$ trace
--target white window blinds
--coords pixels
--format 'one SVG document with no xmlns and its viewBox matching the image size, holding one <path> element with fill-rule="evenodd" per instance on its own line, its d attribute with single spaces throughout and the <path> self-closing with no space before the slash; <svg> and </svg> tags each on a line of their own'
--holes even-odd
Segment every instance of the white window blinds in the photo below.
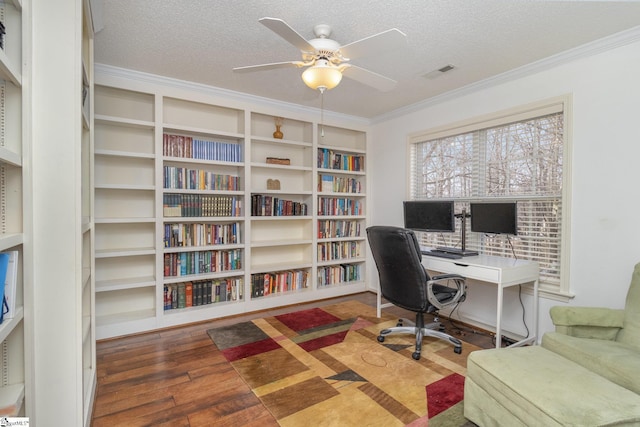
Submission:
<svg viewBox="0 0 640 427">
<path fill-rule="evenodd" d="M 539 261 L 542 286 L 550 290 L 559 290 L 561 283 L 561 269 L 563 166 L 565 131 L 563 102 L 515 112 L 448 128 L 415 135 L 410 138 L 410 200 L 455 200 L 457 213 L 469 210 L 469 203 L 493 201 L 518 202 L 518 236 L 484 235 L 470 232 L 470 224 L 467 220 L 466 248 L 489 254 Z M 429 246 L 460 246 L 460 220 L 455 234 L 419 233 L 423 244 Z"/>
</svg>

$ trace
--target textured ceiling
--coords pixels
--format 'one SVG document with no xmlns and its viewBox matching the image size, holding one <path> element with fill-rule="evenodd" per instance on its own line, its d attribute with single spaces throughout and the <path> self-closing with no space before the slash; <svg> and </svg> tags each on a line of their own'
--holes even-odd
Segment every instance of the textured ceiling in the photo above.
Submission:
<svg viewBox="0 0 640 427">
<path fill-rule="evenodd" d="M 324 96 L 324 108 L 339 113 L 371 118 L 489 78 L 591 42 L 638 26 L 640 22 L 640 2 L 589 1 L 473 0 L 321 0 L 240 0 L 105 0 L 102 7 L 104 27 L 95 36 L 95 62 L 203 84 L 310 107 L 320 108 L 320 94 L 304 85 L 300 77 L 302 69 L 292 68 L 239 74 L 232 71 L 234 67 L 300 59 L 300 51 L 257 21 L 263 17 L 281 18 L 308 40 L 314 38 L 313 26 L 320 23 L 329 24 L 333 30 L 331 38 L 343 45 L 395 27 L 407 35 L 407 44 L 400 49 L 354 60 L 353 64 L 397 80 L 397 86 L 391 91 L 381 92 L 347 78 Z M 455 64 L 455 69 L 434 79 L 425 78 L 424 74 L 448 64 Z"/>
</svg>

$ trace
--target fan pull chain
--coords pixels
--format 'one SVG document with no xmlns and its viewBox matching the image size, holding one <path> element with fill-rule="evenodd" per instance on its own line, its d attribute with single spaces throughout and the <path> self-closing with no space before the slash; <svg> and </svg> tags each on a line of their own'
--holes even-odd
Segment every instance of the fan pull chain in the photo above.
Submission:
<svg viewBox="0 0 640 427">
<path fill-rule="evenodd" d="M 320 135 L 322 137 L 324 137 L 324 92 L 324 88 L 320 88 L 321 96 L 321 110 Z"/>
</svg>

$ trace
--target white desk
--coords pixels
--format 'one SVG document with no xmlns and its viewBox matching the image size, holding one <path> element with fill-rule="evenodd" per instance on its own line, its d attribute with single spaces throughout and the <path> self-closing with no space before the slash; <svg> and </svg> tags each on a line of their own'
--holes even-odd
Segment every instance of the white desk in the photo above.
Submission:
<svg viewBox="0 0 640 427">
<path fill-rule="evenodd" d="M 422 260 L 423 265 L 430 271 L 445 273 L 458 274 L 468 279 L 472 279 L 497 285 L 496 347 L 501 347 L 503 301 L 504 289 L 508 287 L 533 282 L 533 335 L 511 345 L 518 346 L 530 343 L 535 343 L 538 333 L 538 299 L 539 267 L 537 262 L 532 261 L 484 255 L 451 259 L 423 255 Z"/>
<path fill-rule="evenodd" d="M 466 278 L 497 285 L 496 330 L 496 348 L 501 347 L 502 327 L 502 320 L 504 288 L 533 282 L 533 335 L 511 345 L 518 346 L 536 342 L 538 333 L 538 303 L 539 267 L 537 262 L 532 261 L 484 255 L 465 257 L 458 259 L 449 259 L 423 255 L 422 263 L 429 272 L 439 273 L 458 274 Z M 378 293 L 378 312 L 382 306 L 380 293 Z"/>
</svg>

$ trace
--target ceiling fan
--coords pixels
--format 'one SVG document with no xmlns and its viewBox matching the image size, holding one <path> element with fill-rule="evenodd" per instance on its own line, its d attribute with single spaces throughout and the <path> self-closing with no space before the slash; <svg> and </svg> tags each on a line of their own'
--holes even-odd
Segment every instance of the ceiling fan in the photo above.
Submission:
<svg viewBox="0 0 640 427">
<path fill-rule="evenodd" d="M 316 38 L 307 40 L 281 19 L 265 17 L 258 21 L 283 38 L 301 51 L 303 60 L 271 63 L 233 68 L 234 72 L 248 72 L 290 67 L 307 67 L 302 74 L 302 78 L 306 85 L 321 92 L 331 89 L 339 84 L 343 75 L 354 80 L 382 91 L 389 91 L 397 84 L 394 80 L 366 69 L 347 63 L 352 59 L 365 56 L 400 47 L 406 42 L 406 35 L 399 30 L 394 28 L 342 46 L 337 41 L 330 39 L 331 27 L 325 24 L 315 25 L 314 32 Z"/>
</svg>

